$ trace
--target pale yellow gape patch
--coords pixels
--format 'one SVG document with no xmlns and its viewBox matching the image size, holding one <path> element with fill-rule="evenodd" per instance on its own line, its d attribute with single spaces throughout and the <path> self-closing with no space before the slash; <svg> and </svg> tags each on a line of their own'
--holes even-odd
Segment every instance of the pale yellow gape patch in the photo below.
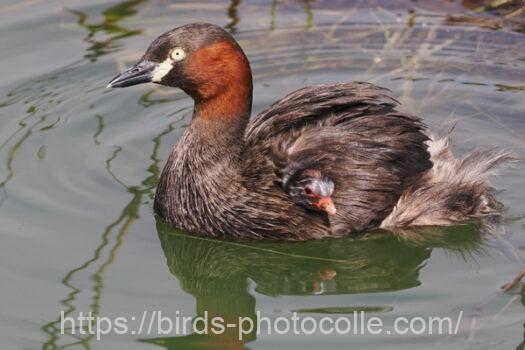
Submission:
<svg viewBox="0 0 525 350">
<path fill-rule="evenodd" d="M 156 67 L 152 74 L 152 82 L 160 82 L 169 72 L 172 68 L 173 62 L 180 61 L 186 57 L 186 53 L 185 53 L 184 49 L 180 48 L 181 47 L 176 47 L 170 51 L 170 53 L 166 59 Z"/>
</svg>

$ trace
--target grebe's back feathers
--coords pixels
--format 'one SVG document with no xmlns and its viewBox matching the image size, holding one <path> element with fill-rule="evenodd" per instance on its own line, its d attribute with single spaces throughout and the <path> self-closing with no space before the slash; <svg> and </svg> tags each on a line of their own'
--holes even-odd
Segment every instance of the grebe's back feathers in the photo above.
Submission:
<svg viewBox="0 0 525 350">
<path fill-rule="evenodd" d="M 330 227 L 334 235 L 376 228 L 390 212 L 404 189 L 417 179 L 432 166 L 427 149 L 425 127 L 418 117 L 401 112 L 398 103 L 388 90 L 363 81 L 328 85 L 309 86 L 293 92 L 275 103 L 250 121 L 245 134 L 244 173 L 246 178 L 257 178 L 262 173 L 260 164 L 273 164 L 277 181 L 298 169 L 318 169 L 335 183 L 334 202 L 338 213 L 330 217 Z"/>
</svg>

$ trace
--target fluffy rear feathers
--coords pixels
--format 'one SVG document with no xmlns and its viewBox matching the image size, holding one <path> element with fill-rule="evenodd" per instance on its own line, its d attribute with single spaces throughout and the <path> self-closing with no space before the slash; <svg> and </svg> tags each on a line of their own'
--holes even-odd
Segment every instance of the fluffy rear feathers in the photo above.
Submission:
<svg viewBox="0 0 525 350">
<path fill-rule="evenodd" d="M 494 175 L 500 165 L 519 160 L 517 156 L 510 152 L 494 149 L 477 149 L 461 159 L 456 158 L 453 154 L 448 136 L 438 137 L 430 136 L 432 140 L 428 141 L 429 151 L 433 165 L 421 178 L 403 193 L 390 215 L 381 223 L 380 227 L 385 229 L 410 226 L 424 226 L 447 225 L 474 217 L 498 216 L 501 212 L 502 206 L 492 195 L 488 180 L 489 176 Z"/>
</svg>

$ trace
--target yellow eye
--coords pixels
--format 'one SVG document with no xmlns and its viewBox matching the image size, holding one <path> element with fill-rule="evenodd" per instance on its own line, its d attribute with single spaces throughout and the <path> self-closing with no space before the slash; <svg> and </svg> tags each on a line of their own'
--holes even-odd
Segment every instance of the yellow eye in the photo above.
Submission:
<svg viewBox="0 0 525 350">
<path fill-rule="evenodd" d="M 175 60 L 173 61 L 178 61 L 182 60 L 186 56 L 185 52 L 182 48 L 178 47 L 172 50 L 170 54 L 171 59 Z"/>
</svg>

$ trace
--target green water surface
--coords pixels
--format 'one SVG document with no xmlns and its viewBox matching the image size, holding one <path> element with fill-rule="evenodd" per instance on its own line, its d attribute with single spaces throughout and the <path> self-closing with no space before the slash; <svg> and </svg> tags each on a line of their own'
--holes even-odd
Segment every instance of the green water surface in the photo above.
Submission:
<svg viewBox="0 0 525 350">
<path fill-rule="evenodd" d="M 492 182 L 506 209 L 504 223 L 487 235 L 475 221 L 444 229 L 429 229 L 407 232 L 403 238 L 374 233 L 342 239 L 299 243 L 236 243 L 197 238 L 169 228 L 153 216 L 152 199 L 164 161 L 191 119 L 192 101 L 180 91 L 150 84 L 117 91 L 105 90 L 108 80 L 138 59 L 152 39 L 164 31 L 189 22 L 210 22 L 223 26 L 234 35 L 248 55 L 254 72 L 254 109 L 256 113 L 290 91 L 311 84 L 358 80 L 370 81 L 391 88 L 407 110 L 422 116 L 432 128 L 457 123 L 452 139 L 459 156 L 478 146 L 495 146 L 511 149 L 525 157 L 525 26 L 519 1 L 230 1 L 205 2 L 146 0 L 124 1 L 28 0 L 0 2 L 0 348 L 5 349 L 249 349 L 524 349 L 525 298 L 520 285 L 504 294 L 499 288 L 525 266 L 525 163 L 504 170 Z M 107 334 L 100 339 L 73 329 L 60 330 L 60 315 L 76 316 L 80 311 L 98 316 L 136 318 L 157 309 L 164 315 L 201 316 L 205 311 L 231 319 L 254 316 L 257 311 L 272 318 L 289 317 L 294 312 L 319 319 L 324 316 L 349 316 L 356 311 L 381 317 L 389 325 L 397 317 L 462 316 L 458 335 L 339 335 L 249 334 L 240 342 L 233 331 L 220 335 Z"/>
</svg>

